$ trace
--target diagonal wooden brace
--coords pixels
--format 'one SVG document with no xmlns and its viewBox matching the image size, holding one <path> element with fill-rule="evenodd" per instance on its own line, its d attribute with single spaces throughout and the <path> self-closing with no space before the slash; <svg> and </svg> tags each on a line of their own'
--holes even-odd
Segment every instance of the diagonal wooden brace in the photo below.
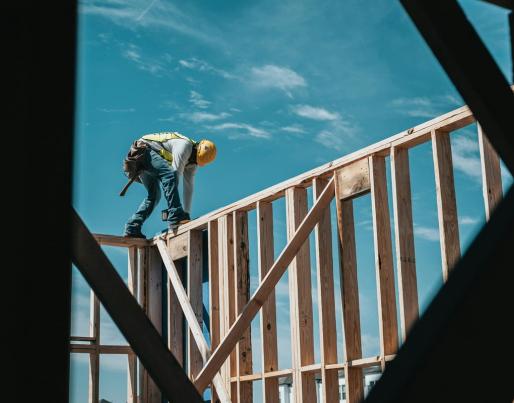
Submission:
<svg viewBox="0 0 514 403">
<path fill-rule="evenodd" d="M 201 354 L 204 363 L 208 360 L 210 353 L 209 347 L 203 335 L 202 330 L 198 322 L 186 292 L 183 286 L 177 270 L 167 250 L 166 244 L 162 239 L 158 239 L 156 243 L 171 282 L 182 310 L 190 328 L 191 332 Z M 222 377 L 219 372 L 215 374 L 212 382 L 216 389 L 220 402 L 227 403 L 231 402 L 229 394 L 225 389 Z"/>
<path fill-rule="evenodd" d="M 270 294 L 297 253 L 299 249 L 304 243 L 315 226 L 319 221 L 324 211 L 334 197 L 334 179 L 332 178 L 327 184 L 324 190 L 298 228 L 289 242 L 284 248 L 279 256 L 264 278 L 252 297 L 248 302 L 224 338 L 210 357 L 202 370 L 197 377 L 194 383 L 199 391 L 203 391 L 207 386 L 214 375 L 219 370 L 221 366 L 233 349 L 246 329 L 250 326 L 251 322 L 265 302 Z"/>
</svg>

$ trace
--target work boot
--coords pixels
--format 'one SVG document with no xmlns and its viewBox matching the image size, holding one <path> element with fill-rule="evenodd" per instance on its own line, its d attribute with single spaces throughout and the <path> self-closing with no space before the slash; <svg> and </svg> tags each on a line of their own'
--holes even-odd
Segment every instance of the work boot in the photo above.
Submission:
<svg viewBox="0 0 514 403">
<path fill-rule="evenodd" d="M 146 239 L 146 235 L 143 234 L 140 230 L 138 231 L 128 231 L 126 230 L 123 236 L 129 238 L 139 238 Z"/>
</svg>

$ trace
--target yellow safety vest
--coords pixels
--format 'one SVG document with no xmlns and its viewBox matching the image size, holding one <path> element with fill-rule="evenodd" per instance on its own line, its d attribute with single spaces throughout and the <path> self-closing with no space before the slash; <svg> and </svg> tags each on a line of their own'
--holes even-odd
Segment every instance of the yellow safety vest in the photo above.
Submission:
<svg viewBox="0 0 514 403">
<path fill-rule="evenodd" d="M 155 142 L 162 143 L 169 140 L 174 139 L 181 139 L 189 141 L 193 146 L 197 143 L 195 141 L 177 132 L 161 132 L 159 133 L 155 133 L 142 136 L 142 139 Z M 158 153 L 171 164 L 173 159 L 172 153 L 165 149 L 161 143 L 161 148 Z"/>
</svg>

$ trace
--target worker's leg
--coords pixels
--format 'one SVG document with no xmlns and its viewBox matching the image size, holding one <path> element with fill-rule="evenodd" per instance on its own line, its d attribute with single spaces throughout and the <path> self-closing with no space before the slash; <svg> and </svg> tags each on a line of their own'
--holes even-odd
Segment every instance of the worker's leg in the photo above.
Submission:
<svg viewBox="0 0 514 403">
<path fill-rule="evenodd" d="M 151 164 L 154 171 L 163 185 L 164 195 L 168 205 L 168 223 L 172 224 L 176 224 L 182 220 L 186 219 L 187 215 L 184 211 L 179 197 L 177 172 L 172 170 L 167 161 L 165 160 L 155 152 L 151 151 L 150 153 L 152 160 Z"/>
<path fill-rule="evenodd" d="M 128 221 L 125 227 L 125 235 L 128 236 L 132 235 L 136 236 L 141 235 L 141 228 L 144 222 L 152 212 L 159 201 L 161 194 L 159 181 L 156 175 L 150 171 L 143 171 L 140 176 L 141 181 L 148 193 L 132 217 Z"/>
</svg>

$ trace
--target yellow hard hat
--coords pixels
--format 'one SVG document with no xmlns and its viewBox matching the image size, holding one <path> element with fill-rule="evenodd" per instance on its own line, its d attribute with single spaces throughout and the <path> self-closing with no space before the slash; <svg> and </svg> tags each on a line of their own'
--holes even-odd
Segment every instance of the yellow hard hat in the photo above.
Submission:
<svg viewBox="0 0 514 403">
<path fill-rule="evenodd" d="M 211 141 L 204 139 L 198 143 L 197 150 L 197 163 L 199 166 L 203 166 L 211 162 L 215 159 L 217 150 L 215 144 Z"/>
</svg>

